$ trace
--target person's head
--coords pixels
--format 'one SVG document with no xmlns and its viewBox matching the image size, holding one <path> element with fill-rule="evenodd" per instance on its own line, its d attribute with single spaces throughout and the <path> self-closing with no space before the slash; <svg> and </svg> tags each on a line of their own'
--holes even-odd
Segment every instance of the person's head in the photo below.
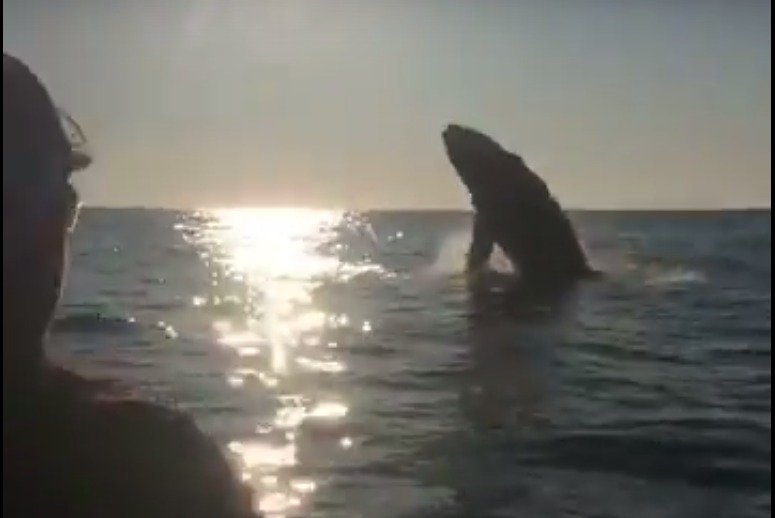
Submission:
<svg viewBox="0 0 775 518">
<path fill-rule="evenodd" d="M 19 60 L 4 53 L 3 76 L 3 370 L 4 382 L 7 375 L 23 377 L 43 361 L 42 342 L 58 301 L 66 266 L 66 251 L 68 236 L 73 227 L 78 209 L 77 195 L 69 182 L 72 170 L 86 166 L 89 160 L 83 155 L 74 154 L 74 148 L 64 128 L 60 113 L 40 80 Z"/>
</svg>

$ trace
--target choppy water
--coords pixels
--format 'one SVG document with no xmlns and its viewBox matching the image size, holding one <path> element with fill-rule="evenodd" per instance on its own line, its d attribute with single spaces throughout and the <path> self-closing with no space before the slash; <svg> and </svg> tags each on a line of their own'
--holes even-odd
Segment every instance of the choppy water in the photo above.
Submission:
<svg viewBox="0 0 775 518">
<path fill-rule="evenodd" d="M 259 492 L 258 504 L 270 516 L 349 517 L 766 517 L 771 511 L 771 213 L 638 214 L 586 213 L 573 215 L 594 264 L 608 273 L 604 280 L 584 286 L 559 309 L 516 315 L 485 308 L 470 299 L 458 274 L 471 220 L 466 213 L 348 214 L 316 211 L 268 210 L 197 213 L 92 210 L 84 214 L 74 248 L 74 271 L 52 347 L 56 356 L 88 372 L 121 378 L 149 396 L 190 411 L 221 443 Z"/>
</svg>

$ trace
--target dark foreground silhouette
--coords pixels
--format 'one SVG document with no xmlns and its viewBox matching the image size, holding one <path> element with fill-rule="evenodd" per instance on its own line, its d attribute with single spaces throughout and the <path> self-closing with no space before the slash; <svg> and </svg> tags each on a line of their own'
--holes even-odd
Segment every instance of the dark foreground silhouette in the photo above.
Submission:
<svg viewBox="0 0 775 518">
<path fill-rule="evenodd" d="M 4 476 L 3 512 L 12 516 L 100 517 L 130 518 L 151 517 L 202 517 L 247 518 L 256 516 L 251 510 L 251 493 L 235 480 L 230 467 L 216 444 L 204 435 L 185 414 L 129 397 L 65 371 L 50 367 L 37 389 L 29 392 L 23 400 L 10 401 L 4 396 L 3 464 Z"/>
<path fill-rule="evenodd" d="M 3 79 L 3 514 L 23 518 L 253 518 L 250 493 L 238 480 L 216 443 L 201 432 L 187 415 L 133 397 L 105 384 L 97 383 L 52 366 L 44 354 L 47 334 L 67 271 L 67 249 L 77 212 L 77 194 L 70 182 L 71 172 L 89 167 L 92 158 L 63 131 L 62 118 L 42 83 L 23 62 L 4 53 Z"/>
<path fill-rule="evenodd" d="M 542 179 L 525 164 L 521 157 L 506 150 L 491 138 L 475 130 L 457 125 L 450 125 L 443 131 L 443 139 L 448 157 L 470 195 L 475 214 L 472 242 L 469 251 L 467 268 L 470 273 L 479 272 L 489 259 L 496 244 L 500 247 L 519 273 L 519 289 L 521 293 L 563 290 L 577 281 L 594 275 L 569 219 Z"/>
</svg>

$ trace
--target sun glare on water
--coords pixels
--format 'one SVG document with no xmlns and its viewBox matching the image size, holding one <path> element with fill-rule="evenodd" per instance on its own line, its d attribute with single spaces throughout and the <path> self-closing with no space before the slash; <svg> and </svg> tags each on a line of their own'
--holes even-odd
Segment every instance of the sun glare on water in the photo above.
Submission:
<svg viewBox="0 0 775 518">
<path fill-rule="evenodd" d="M 222 229 L 222 244 L 228 251 L 225 261 L 230 267 L 252 279 L 290 279 L 303 280 L 335 271 L 339 263 L 335 258 L 319 256 L 309 249 L 315 240 L 323 241 L 343 215 L 338 212 L 307 209 L 233 209 L 214 211 L 215 216 Z"/>
<path fill-rule="evenodd" d="M 225 382 L 235 390 L 254 391 L 257 397 L 269 395 L 274 401 L 274 409 L 270 414 L 257 416 L 255 428 L 250 436 L 231 442 L 228 449 L 238 462 L 244 480 L 257 490 L 257 508 L 268 517 L 278 518 L 296 515 L 319 488 L 320 482 L 305 474 L 299 441 L 309 431 L 316 437 L 327 437 L 340 450 L 348 450 L 354 442 L 346 433 L 345 420 L 350 411 L 345 395 L 315 390 L 315 379 L 333 378 L 347 370 L 347 366 L 336 354 L 338 350 L 324 333 L 328 330 L 351 326 L 356 332 L 370 333 L 369 322 L 353 322 L 347 314 L 329 314 L 314 306 L 313 290 L 322 283 L 331 280 L 345 282 L 353 276 L 376 267 L 368 264 L 349 264 L 334 256 L 321 253 L 319 247 L 335 239 L 337 226 L 343 224 L 343 212 L 305 209 L 237 209 L 214 211 L 200 214 L 189 230 L 194 242 L 204 250 L 199 254 L 211 270 L 213 293 L 196 297 L 191 304 L 204 311 L 232 303 L 213 320 L 213 329 L 221 346 L 234 353 L 235 368 L 225 376 Z M 314 434 L 315 429 L 326 430 L 326 434 Z"/>
</svg>

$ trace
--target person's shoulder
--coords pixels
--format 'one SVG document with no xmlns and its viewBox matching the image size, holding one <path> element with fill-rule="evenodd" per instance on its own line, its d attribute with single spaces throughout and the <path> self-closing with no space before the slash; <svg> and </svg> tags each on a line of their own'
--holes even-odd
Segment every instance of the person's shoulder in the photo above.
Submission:
<svg viewBox="0 0 775 518">
<path fill-rule="evenodd" d="M 231 472 L 224 456 L 214 440 L 202 431 L 191 416 L 168 405 L 164 405 L 135 397 L 105 397 L 94 400 L 94 414 L 112 429 L 113 437 L 126 440 L 130 444 L 155 450 L 154 457 L 159 459 L 179 455 L 190 463 L 194 461 L 209 463 L 208 471 L 212 473 L 220 471 L 225 475 Z"/>
<path fill-rule="evenodd" d="M 126 477 L 148 494 L 176 505 L 183 504 L 193 512 L 215 512 L 217 516 L 252 517 L 252 493 L 238 478 L 218 444 L 200 429 L 191 416 L 170 407 L 135 398 L 127 399 L 111 398 L 95 402 L 94 414 L 98 421 L 95 428 L 101 430 L 104 446 L 113 450 L 104 456 L 115 459 L 116 468 L 124 470 Z"/>
<path fill-rule="evenodd" d="M 141 397 L 105 380 L 89 380 L 64 369 L 52 369 L 48 374 L 50 399 L 68 423 L 66 427 L 83 438 L 83 447 L 89 451 L 85 456 L 90 466 L 84 469 L 84 475 L 102 486 L 110 508 L 122 507 L 127 513 L 120 516 L 169 516 L 243 518 L 258 518 L 252 509 L 252 491 L 242 483 L 217 442 L 203 431 L 192 417 L 168 404 L 161 404 Z"/>
<path fill-rule="evenodd" d="M 19 398 L 15 414 L 4 405 L 4 488 L 18 488 L 14 505 L 37 510 L 25 516 L 51 515 L 50 511 L 64 506 L 80 516 L 111 516 L 115 518 L 191 517 L 258 518 L 252 507 L 252 493 L 239 479 L 217 442 L 204 433 L 188 415 L 173 408 L 145 400 L 121 390 L 110 390 L 107 383 L 87 379 L 63 369 L 50 369 L 42 378 L 43 383 L 27 397 Z M 32 490 L 44 495 L 34 500 L 22 498 Z"/>
</svg>

